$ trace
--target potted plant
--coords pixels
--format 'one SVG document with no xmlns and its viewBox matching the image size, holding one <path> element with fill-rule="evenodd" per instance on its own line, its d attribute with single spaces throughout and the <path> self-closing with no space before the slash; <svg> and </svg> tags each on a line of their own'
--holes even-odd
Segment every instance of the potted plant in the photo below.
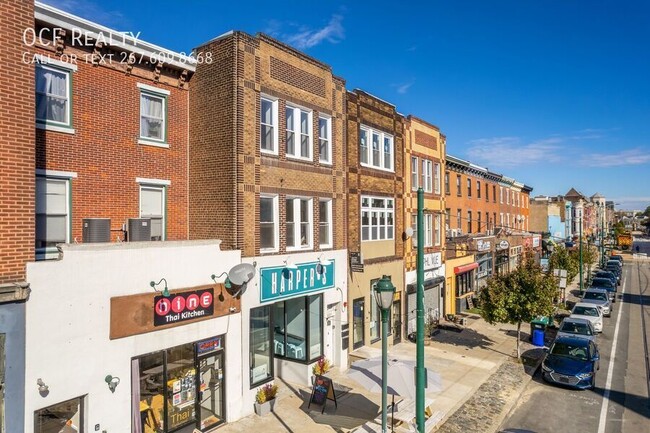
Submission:
<svg viewBox="0 0 650 433">
<path fill-rule="evenodd" d="M 269 383 L 259 388 L 256 394 L 255 409 L 256 415 L 263 416 L 273 411 L 275 403 L 275 398 L 277 394 L 278 390 L 278 386 L 274 384 Z"/>
<path fill-rule="evenodd" d="M 330 361 L 326 358 L 324 357 L 320 359 L 313 365 L 312 370 L 313 375 L 311 379 L 313 385 L 316 374 L 317 375 L 323 375 L 327 373 L 331 368 L 331 366 Z"/>
</svg>

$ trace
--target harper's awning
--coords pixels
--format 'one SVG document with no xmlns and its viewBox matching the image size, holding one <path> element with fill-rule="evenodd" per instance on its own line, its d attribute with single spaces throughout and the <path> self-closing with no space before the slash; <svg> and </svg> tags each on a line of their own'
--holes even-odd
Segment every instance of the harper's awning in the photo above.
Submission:
<svg viewBox="0 0 650 433">
<path fill-rule="evenodd" d="M 476 262 L 470 264 L 458 266 L 454 268 L 454 272 L 456 275 L 464 273 L 470 271 L 479 267 L 479 264 Z"/>
</svg>

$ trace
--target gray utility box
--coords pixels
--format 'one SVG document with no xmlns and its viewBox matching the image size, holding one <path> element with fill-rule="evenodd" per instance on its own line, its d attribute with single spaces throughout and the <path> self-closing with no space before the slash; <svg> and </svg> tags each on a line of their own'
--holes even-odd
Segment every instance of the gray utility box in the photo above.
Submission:
<svg viewBox="0 0 650 433">
<path fill-rule="evenodd" d="M 108 218 L 86 218 L 82 220 L 82 239 L 83 243 L 91 243 L 110 242 L 110 230 L 111 220 Z"/>
<path fill-rule="evenodd" d="M 128 218 L 127 234 L 127 238 L 129 242 L 140 241 L 151 241 L 151 220 L 147 218 Z"/>
</svg>

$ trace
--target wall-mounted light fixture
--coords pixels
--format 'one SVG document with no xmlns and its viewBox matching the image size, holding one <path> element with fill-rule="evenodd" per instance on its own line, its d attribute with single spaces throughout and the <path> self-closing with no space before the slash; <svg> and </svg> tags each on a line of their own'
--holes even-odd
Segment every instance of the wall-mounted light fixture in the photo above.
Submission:
<svg viewBox="0 0 650 433">
<path fill-rule="evenodd" d="M 117 386 L 120 382 L 120 378 L 111 375 L 107 375 L 104 379 L 108 386 L 111 392 L 114 393 Z"/>
<path fill-rule="evenodd" d="M 44 394 L 49 392 L 49 386 L 47 386 L 41 378 L 38 378 L 37 381 L 38 389 L 39 393 Z"/>
<path fill-rule="evenodd" d="M 226 276 L 223 286 L 230 295 L 234 297 L 240 297 L 245 291 L 248 283 L 253 279 L 256 266 L 256 262 L 251 263 L 243 263 L 236 265 L 227 272 L 223 272 L 217 276 L 216 274 L 211 274 L 211 279 L 217 283 L 216 279 Z M 219 299 L 222 303 L 224 301 L 223 292 L 219 295 Z"/>
<path fill-rule="evenodd" d="M 322 252 L 318 259 L 318 263 L 316 267 L 316 270 L 318 274 L 323 274 L 325 271 L 325 267 L 331 265 L 332 261 L 326 258 L 325 258 L 323 253 Z"/>
<path fill-rule="evenodd" d="M 150 285 L 154 290 L 156 292 L 161 292 L 162 296 L 165 297 L 169 297 L 170 293 L 168 289 L 167 282 L 165 278 L 161 278 L 157 283 L 154 281 L 150 281 Z M 162 291 L 156 289 L 156 286 L 160 285 L 164 280 L 164 287 Z"/>
</svg>

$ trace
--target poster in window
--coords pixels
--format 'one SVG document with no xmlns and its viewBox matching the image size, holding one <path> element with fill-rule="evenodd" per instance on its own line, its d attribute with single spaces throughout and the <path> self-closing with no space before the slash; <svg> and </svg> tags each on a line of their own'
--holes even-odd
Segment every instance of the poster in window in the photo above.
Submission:
<svg viewBox="0 0 650 433">
<path fill-rule="evenodd" d="M 180 405 L 182 402 L 181 393 L 179 392 L 174 394 L 173 395 L 173 405 L 176 406 Z"/>
<path fill-rule="evenodd" d="M 181 391 L 181 381 L 179 380 L 177 380 L 173 382 L 173 386 L 172 387 L 173 389 L 173 393 L 177 393 Z"/>
</svg>

